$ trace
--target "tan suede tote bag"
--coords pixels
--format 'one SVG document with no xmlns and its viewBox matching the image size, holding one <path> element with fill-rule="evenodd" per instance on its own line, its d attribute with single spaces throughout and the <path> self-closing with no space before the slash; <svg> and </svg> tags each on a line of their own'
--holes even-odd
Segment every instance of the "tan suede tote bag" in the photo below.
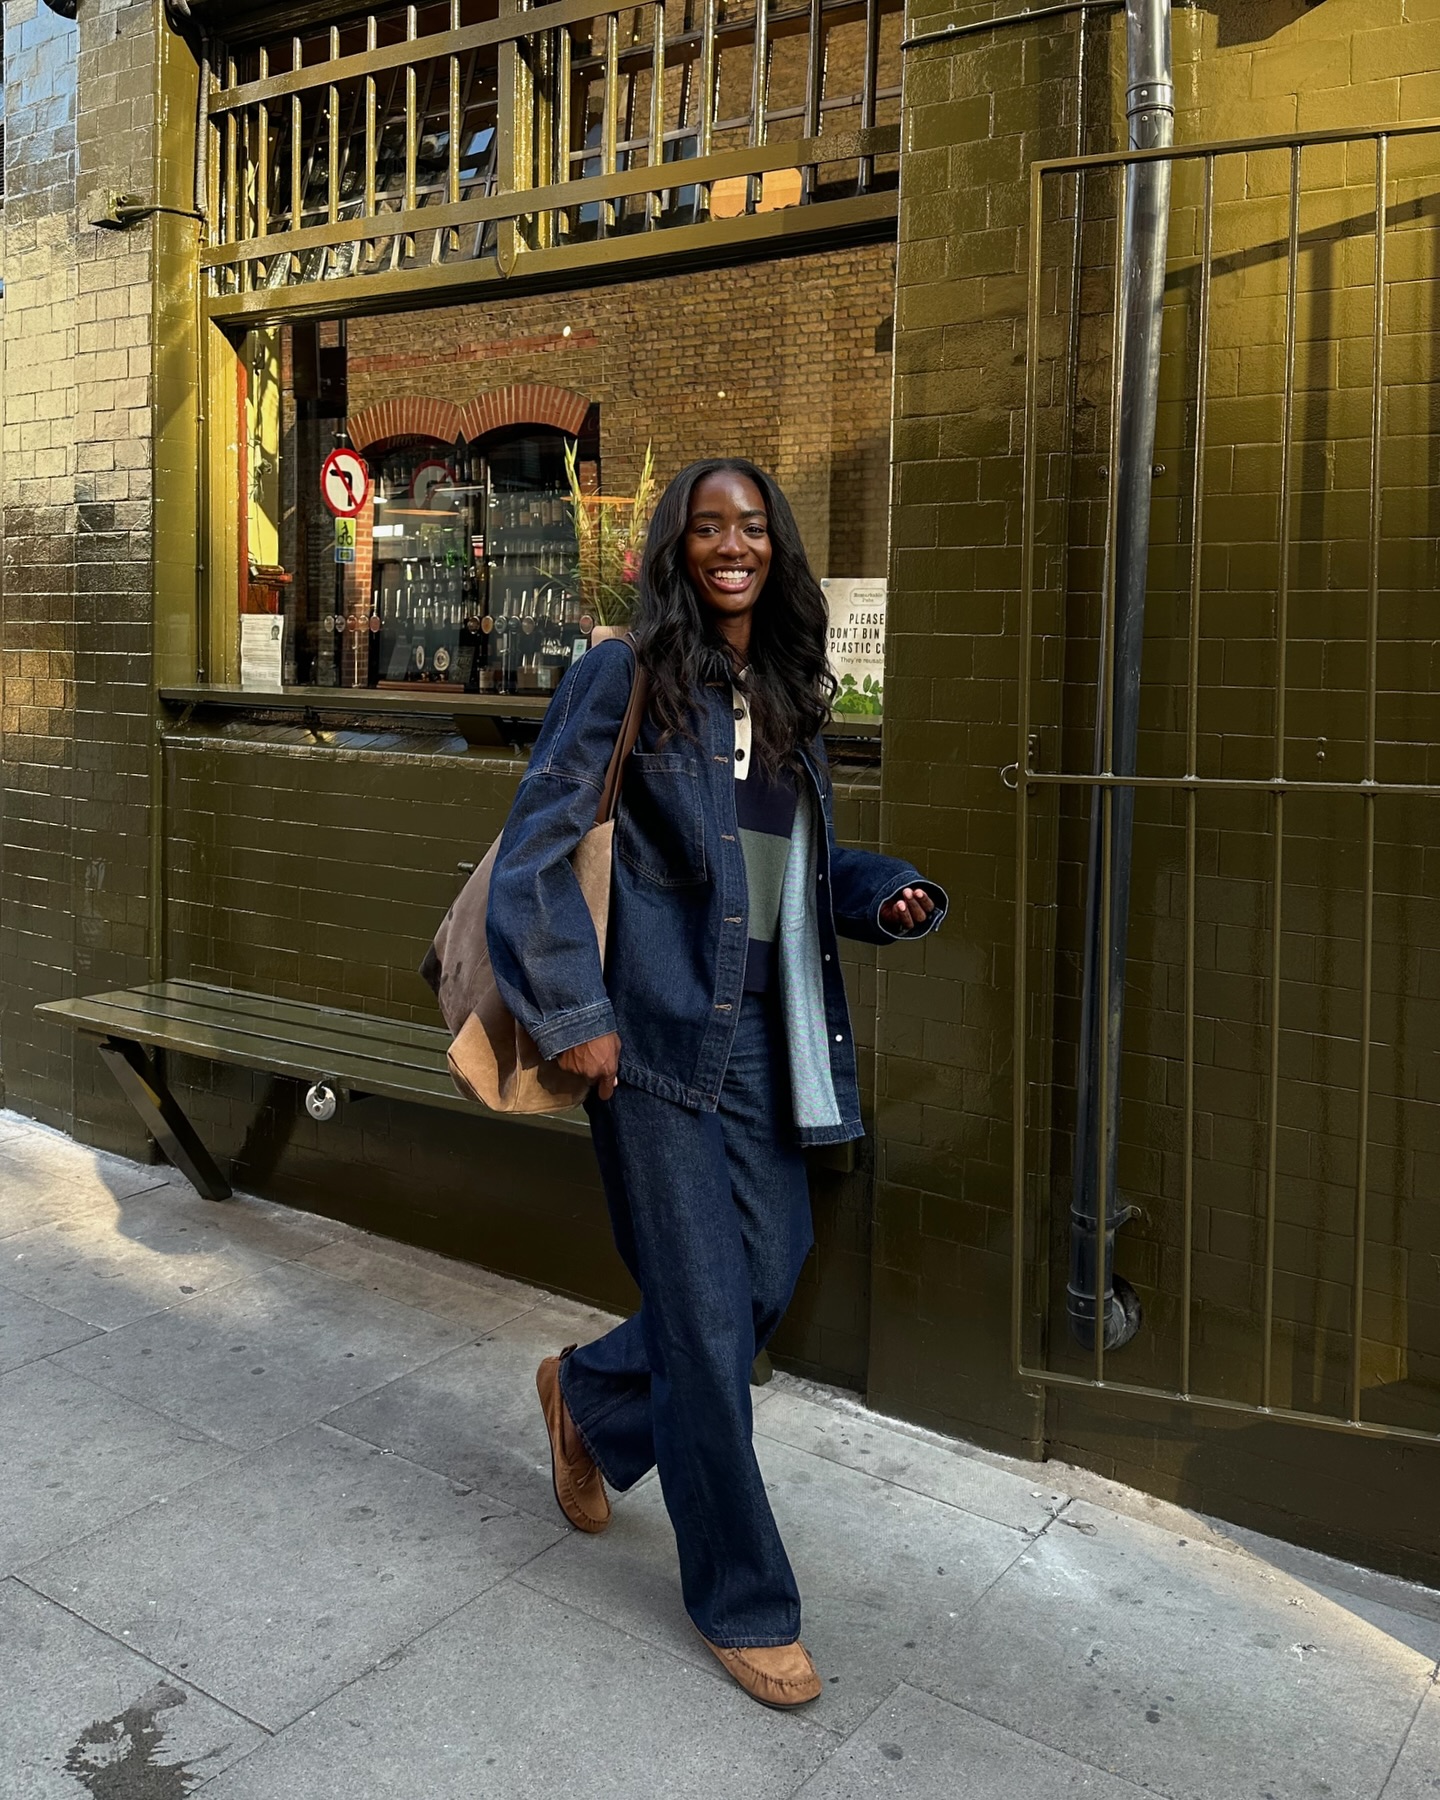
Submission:
<svg viewBox="0 0 1440 1800">
<path fill-rule="evenodd" d="M 447 1056 L 450 1073 L 460 1093 L 499 1113 L 538 1114 L 568 1110 L 583 1101 L 591 1083 L 543 1058 L 531 1036 L 509 1011 L 497 985 L 488 950 L 486 920 L 491 877 L 503 832 L 470 877 L 439 928 L 422 973 L 430 980 L 453 1038 Z M 611 879 L 614 820 L 627 759 L 637 739 L 648 700 L 649 678 L 637 664 L 629 701 L 607 771 L 595 821 L 572 855 L 572 865 L 595 926 L 602 967 L 606 948 Z"/>
</svg>

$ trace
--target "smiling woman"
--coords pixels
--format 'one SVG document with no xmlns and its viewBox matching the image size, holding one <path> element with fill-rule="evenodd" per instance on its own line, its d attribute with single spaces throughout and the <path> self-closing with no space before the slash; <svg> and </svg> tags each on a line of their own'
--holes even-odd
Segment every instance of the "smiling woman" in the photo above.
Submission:
<svg viewBox="0 0 1440 1800">
<path fill-rule="evenodd" d="M 840 935 L 875 944 L 922 935 L 941 923 L 946 896 L 908 863 L 836 845 L 821 732 L 836 688 L 826 657 L 826 608 L 786 497 L 772 477 L 745 459 L 717 458 L 682 469 L 658 501 L 646 547 L 633 639 L 603 643 L 567 674 L 548 715 L 504 832 L 490 887 L 487 937 L 504 998 L 545 1055 L 594 1083 L 586 1107 L 618 1248 L 643 1296 L 640 1312 L 594 1343 L 546 1358 L 536 1379 L 551 1439 L 556 1500 L 575 1527 L 598 1534 L 610 1520 L 606 1484 L 623 1491 L 656 1466 L 677 1541 L 686 1609 L 700 1634 L 746 1693 L 772 1707 L 805 1704 L 822 1686 L 800 1638 L 800 1598 L 751 1445 L 750 1367 L 782 1319 L 813 1241 L 804 1148 L 862 1136 L 852 1035 L 837 956 Z M 640 667 L 650 679 L 650 705 L 623 776 L 605 961 L 572 867 Z"/>
</svg>

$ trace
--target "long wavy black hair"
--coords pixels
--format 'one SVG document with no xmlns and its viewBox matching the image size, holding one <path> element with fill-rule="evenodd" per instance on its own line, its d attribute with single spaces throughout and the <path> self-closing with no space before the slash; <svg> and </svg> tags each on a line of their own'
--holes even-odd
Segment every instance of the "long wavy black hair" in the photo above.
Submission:
<svg viewBox="0 0 1440 1800">
<path fill-rule="evenodd" d="M 686 566 L 685 545 L 692 495 L 698 483 L 716 472 L 733 472 L 752 482 L 763 498 L 772 550 L 768 577 L 755 607 L 743 689 L 751 707 L 754 753 L 770 771 L 793 763 L 827 723 L 837 685 L 826 654 L 827 610 L 820 586 L 812 571 L 790 505 L 773 477 L 742 457 L 695 461 L 674 476 L 657 502 L 648 531 L 632 630 L 651 683 L 650 709 L 665 736 L 693 736 L 692 714 L 698 690 L 707 682 L 730 682 L 736 678 L 735 662 L 712 613 L 697 597 Z"/>
</svg>

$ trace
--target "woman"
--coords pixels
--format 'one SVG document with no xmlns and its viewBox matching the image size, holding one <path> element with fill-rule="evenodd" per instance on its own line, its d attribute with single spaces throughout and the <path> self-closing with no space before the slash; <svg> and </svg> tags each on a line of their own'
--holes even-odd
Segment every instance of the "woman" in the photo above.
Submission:
<svg viewBox="0 0 1440 1800">
<path fill-rule="evenodd" d="M 595 1342 L 545 1359 L 536 1378 L 551 1439 L 556 1500 L 579 1530 L 601 1532 L 610 1518 L 605 1486 L 625 1491 L 656 1465 L 677 1541 L 685 1606 L 697 1629 L 739 1685 L 762 1703 L 789 1707 L 816 1698 L 822 1684 L 799 1639 L 800 1600 L 753 1451 L 749 1372 L 786 1310 L 812 1239 L 804 1147 L 862 1136 L 850 1025 L 839 970 L 837 934 L 877 943 L 934 929 L 946 908 L 944 893 L 903 862 L 835 845 L 821 732 L 836 685 L 825 658 L 826 610 L 788 504 L 773 480 L 745 460 L 696 462 L 673 478 L 655 509 L 642 568 L 633 642 L 602 642 L 571 670 L 555 695 L 507 824 L 490 889 L 488 937 L 503 996 L 545 1054 L 595 1083 L 586 1107 L 618 1249 L 643 1296 L 639 1313 Z M 651 682 L 648 711 L 621 788 L 606 965 L 568 860 L 590 823 L 634 679 L 637 655 Z"/>
</svg>

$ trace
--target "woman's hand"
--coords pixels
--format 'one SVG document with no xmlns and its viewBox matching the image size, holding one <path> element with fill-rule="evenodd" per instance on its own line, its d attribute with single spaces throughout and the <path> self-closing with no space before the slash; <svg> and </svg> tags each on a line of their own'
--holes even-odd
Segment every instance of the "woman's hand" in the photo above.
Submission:
<svg viewBox="0 0 1440 1800">
<path fill-rule="evenodd" d="M 613 1095 L 617 1082 L 621 1042 L 618 1034 L 610 1033 L 575 1046 L 561 1053 L 556 1059 L 560 1067 L 569 1073 L 581 1076 L 596 1084 L 598 1097 L 606 1101 Z"/>
<path fill-rule="evenodd" d="M 881 924 L 891 931 L 904 932 L 922 925 L 935 909 L 935 904 L 924 887 L 905 887 L 900 894 L 880 908 L 879 917 Z"/>
</svg>

